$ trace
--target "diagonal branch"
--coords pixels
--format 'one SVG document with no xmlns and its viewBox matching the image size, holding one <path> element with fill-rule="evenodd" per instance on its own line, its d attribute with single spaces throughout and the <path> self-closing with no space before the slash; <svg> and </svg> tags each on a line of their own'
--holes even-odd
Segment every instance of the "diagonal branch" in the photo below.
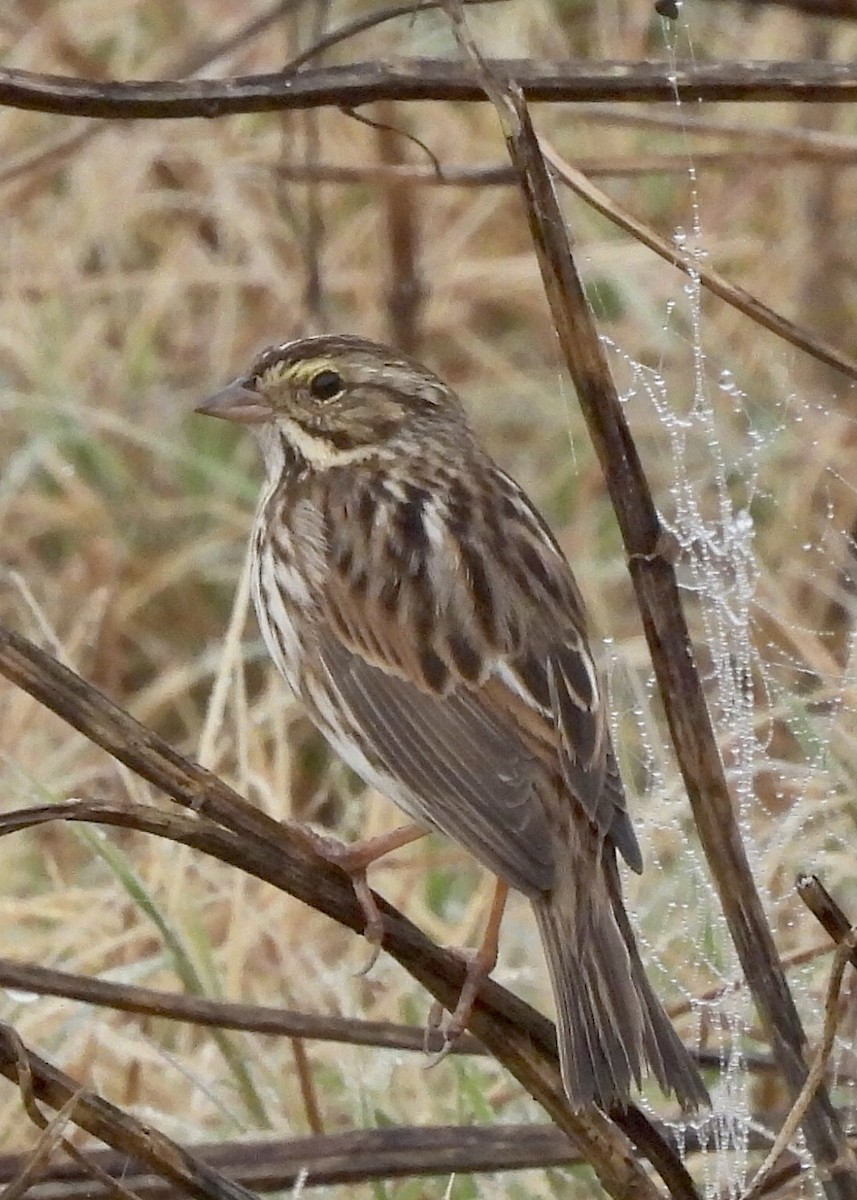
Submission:
<svg viewBox="0 0 857 1200">
<path fill-rule="evenodd" d="M 692 262 L 674 245 L 662 238 L 588 180 L 583 172 L 564 160 L 544 139 L 540 139 L 541 151 L 563 183 L 580 196 L 592 207 L 686 275 L 695 276 L 702 286 L 759 324 L 813 357 L 852 379 L 857 379 L 857 361 L 765 305 L 749 292 L 700 262 Z"/>
</svg>

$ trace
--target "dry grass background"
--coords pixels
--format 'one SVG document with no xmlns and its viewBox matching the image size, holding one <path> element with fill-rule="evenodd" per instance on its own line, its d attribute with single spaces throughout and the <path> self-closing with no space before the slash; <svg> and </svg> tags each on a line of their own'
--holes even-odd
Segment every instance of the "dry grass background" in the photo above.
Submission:
<svg viewBox="0 0 857 1200">
<path fill-rule="evenodd" d="M 307 187 L 284 177 L 308 148 L 306 120 L 297 114 L 102 127 L 84 147 L 0 183 L 1 618 L 60 654 L 85 676 L 276 816 L 323 816 L 347 836 L 391 827 L 396 814 L 331 762 L 266 662 L 239 580 L 261 470 L 249 440 L 192 415 L 193 401 L 233 376 L 261 344 L 316 327 L 390 338 L 385 195 L 375 180 L 319 189 L 321 307 L 307 306 Z M 684 278 L 571 198 L 563 200 L 657 501 L 700 561 L 703 526 L 686 518 L 692 496 L 722 548 L 702 577 L 687 565 L 688 599 L 760 884 L 784 955 L 823 941 L 791 892 L 797 869 L 816 869 L 852 916 L 856 916 L 853 595 L 843 584 L 846 533 L 854 521 L 854 391 L 719 302 L 688 292 Z M 653 699 L 649 665 L 609 508 L 559 356 L 518 202 L 511 189 L 422 186 L 410 189 L 425 296 L 418 353 L 460 388 L 490 449 L 529 490 L 560 534 L 607 645 L 617 717 L 649 870 L 628 886 L 652 971 L 666 1000 L 697 998 L 736 974 Z M 383 955 L 368 979 L 355 978 L 365 946 L 284 896 L 175 846 L 138 836 L 51 827 L 0 841 L 0 955 L 115 980 L 315 1011 L 421 1022 L 427 998 Z M 853 176 L 846 170 L 788 156 L 771 162 L 768 128 L 813 127 L 854 137 L 854 113 L 784 105 L 684 106 L 658 105 L 675 129 L 628 124 L 621 115 L 651 110 L 540 106 L 537 125 L 570 161 L 607 156 L 626 172 L 601 181 L 607 190 L 667 237 L 698 222 L 708 263 L 846 351 L 854 320 Z M 74 1076 L 180 1139 L 229 1138 L 253 1130 L 304 1133 L 310 1126 L 289 1041 L 208 1031 L 8 993 L 0 1008 L 27 1041 Z M 699 0 L 667 31 L 646 0 L 591 5 L 515 0 L 470 17 L 484 48 L 511 56 L 665 57 L 772 58 L 854 55 L 853 28 Z M 252 14 L 249 4 L 21 0 L 4 6 L 0 27 L 7 65 L 100 78 L 160 77 L 190 48 L 225 35 Z M 539 1119 L 536 1110 L 485 1061 L 449 1060 L 427 1074 L 419 1056 L 311 1044 L 309 1056 L 323 1127 Z M 4 808 L 77 796 L 139 796 L 144 787 L 23 695 L 3 688 L 0 740 Z M 372 882 L 440 942 L 467 943 L 477 937 L 487 885 L 461 852 L 440 842 L 400 852 Z M 502 163 L 503 149 L 489 107 L 422 104 L 392 110 L 394 123 L 422 138 L 444 164 Z M 359 1197 L 591 1195 L 589 1178 L 552 1171 L 475 1180 L 407 1182 L 335 1192 Z M 453 52 L 442 17 L 431 14 L 373 31 L 333 55 L 333 60 Z M 549 1010 L 549 990 L 526 905 L 518 903 L 506 923 L 498 978 Z M 272 70 L 308 42 L 314 16 L 282 23 L 217 66 L 218 75 Z M 379 135 L 336 112 L 319 114 L 318 159 L 329 164 L 378 165 Z M 752 1013 L 733 993 L 681 1020 L 688 1038 L 702 1032 L 728 1056 L 735 1032 L 752 1048 Z M 8 163 L 73 123 L 9 110 L 0 113 L 0 142 Z M 730 710 L 726 676 L 741 651 L 742 606 L 751 614 L 753 712 Z M 0 1087 L 0 1148 L 24 1150 L 34 1138 L 13 1086 Z M 718 1101 L 728 1117 L 771 1102 L 739 1072 L 724 1072 Z M 823 958 L 794 974 L 810 1027 L 826 975 Z M 731 120 L 755 136 L 693 137 L 683 119 Z M 700 1169 L 712 1187 L 741 1165 L 712 1156 Z M 639 172 L 644 158 L 686 154 L 685 169 Z M 722 517 L 726 501 L 753 514 L 753 538 Z M 695 388 L 698 368 L 712 405 L 708 424 Z M 364 9 L 339 2 L 330 23 Z M 401 142 L 408 161 L 423 162 L 417 147 Z"/>
</svg>

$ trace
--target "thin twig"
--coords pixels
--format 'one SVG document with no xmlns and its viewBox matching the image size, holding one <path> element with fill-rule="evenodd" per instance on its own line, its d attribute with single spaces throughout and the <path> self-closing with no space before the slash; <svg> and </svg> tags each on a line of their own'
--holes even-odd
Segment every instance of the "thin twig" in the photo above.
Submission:
<svg viewBox="0 0 857 1200">
<path fill-rule="evenodd" d="M 800 897 L 835 943 L 840 943 L 851 934 L 852 926 L 844 912 L 816 876 L 804 874 L 798 877 L 795 885 Z M 853 965 L 857 968 L 857 952 L 851 959 Z"/>
<path fill-rule="evenodd" d="M 805 1113 L 824 1077 L 833 1047 L 840 1014 L 838 1002 L 844 971 L 857 952 L 857 928 L 853 928 L 838 945 L 833 963 L 825 1001 L 825 1016 L 822 1039 L 803 1087 L 767 1156 L 758 1170 L 752 1183 L 744 1193 L 743 1200 L 757 1200 L 765 1191 L 768 1178 L 781 1154 L 786 1150 L 802 1121 Z M 843 1159 L 839 1166 L 840 1171 L 850 1171 L 852 1178 L 857 1178 L 857 1160 L 845 1141 Z"/>
<path fill-rule="evenodd" d="M 765 305 L 745 289 L 732 283 L 717 272 L 707 267 L 697 258 L 691 258 L 631 214 L 595 185 L 579 170 L 564 160 L 544 138 L 538 140 L 545 157 L 563 182 L 597 211 L 655 252 L 659 256 L 685 274 L 699 280 L 700 285 L 754 321 L 817 360 L 841 372 L 851 379 L 857 379 L 857 361 Z"/>
<path fill-rule="evenodd" d="M 354 18 L 322 36 L 317 35 L 312 45 L 291 59 L 284 69 L 287 74 L 294 74 L 307 63 L 316 59 L 331 49 L 356 36 L 403 16 L 412 18 L 418 13 L 440 8 L 444 0 L 404 0 L 404 2 L 377 9 L 367 14 Z M 468 5 L 496 3 L 505 3 L 507 0 L 464 0 Z"/>
</svg>

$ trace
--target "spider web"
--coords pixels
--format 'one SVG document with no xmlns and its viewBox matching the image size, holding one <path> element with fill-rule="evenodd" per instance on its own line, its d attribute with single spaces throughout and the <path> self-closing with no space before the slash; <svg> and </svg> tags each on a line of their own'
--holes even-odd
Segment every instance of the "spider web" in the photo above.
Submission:
<svg viewBox="0 0 857 1200">
<path fill-rule="evenodd" d="M 613 338 L 604 337 L 633 429 L 654 418 L 663 491 L 655 498 L 677 547 L 677 569 L 711 713 L 751 868 L 788 970 L 788 978 L 812 1048 L 818 1040 L 830 955 L 800 955 L 827 940 L 792 890 L 798 872 L 817 873 L 853 911 L 855 895 L 853 798 L 855 706 L 853 543 L 844 509 L 833 497 L 855 488 L 822 430 L 836 411 L 845 444 L 853 440 L 854 416 L 845 405 L 854 392 L 843 378 L 832 395 L 818 384 L 757 396 L 737 378 L 753 372 L 726 357 L 709 330 L 699 269 L 707 259 L 704 212 L 699 200 L 692 154 L 686 172 L 692 189 L 688 226 L 675 228 L 674 242 L 688 268 L 688 281 L 663 308 L 663 333 L 668 340 L 686 339 L 687 372 L 676 376 L 635 360 Z M 722 1056 L 711 1121 L 702 1121 L 705 1195 L 739 1195 L 746 1184 L 752 1134 L 774 1140 L 787 1105 L 784 1092 L 768 1107 L 756 1060 L 767 1050 L 706 867 L 688 819 L 686 802 L 665 748 L 653 672 L 630 672 L 613 644 L 608 647 L 618 740 L 633 744 L 629 775 L 644 782 L 638 799 L 649 840 L 647 870 L 658 877 L 653 905 L 644 881 L 635 895 L 649 969 L 669 971 L 662 937 L 646 939 L 646 929 L 663 931 L 664 911 L 675 915 L 684 950 L 718 982 L 692 1001 L 700 1041 Z M 852 1111 L 856 1095 L 853 996 L 843 1016 L 830 1064 L 829 1086 L 836 1106 Z M 802 486 L 806 472 L 784 475 L 783 443 L 797 440 L 796 460 L 817 465 L 816 490 L 796 505 L 789 489 Z M 786 378 L 798 374 L 796 351 L 764 334 L 759 338 Z M 801 1195 L 823 1195 L 800 1133 L 790 1146 L 808 1170 L 799 1186 Z M 666 990 L 674 994 L 687 988 L 687 976 L 672 979 Z M 837 610 L 846 616 L 842 631 L 835 630 Z M 782 601 L 796 587 L 797 604 Z"/>
</svg>

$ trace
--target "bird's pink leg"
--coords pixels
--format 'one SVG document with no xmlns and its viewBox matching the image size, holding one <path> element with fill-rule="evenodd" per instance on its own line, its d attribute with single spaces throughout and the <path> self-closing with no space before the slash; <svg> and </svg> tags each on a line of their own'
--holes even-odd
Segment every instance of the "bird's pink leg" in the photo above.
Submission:
<svg viewBox="0 0 857 1200">
<path fill-rule="evenodd" d="M 371 946 L 369 959 L 359 974 L 367 974 L 376 961 L 382 945 L 384 929 L 382 917 L 367 880 L 367 869 L 380 858 L 427 835 L 427 829 L 411 822 L 385 834 L 348 843 L 320 833 L 305 825 L 293 826 L 307 842 L 312 851 L 326 862 L 336 865 L 348 875 L 366 920 L 364 936 Z"/>
<path fill-rule="evenodd" d="M 433 1007 L 428 1020 L 427 1041 L 434 1029 L 442 1028 L 444 1044 L 441 1050 L 432 1060 L 432 1066 L 444 1058 L 468 1024 L 481 984 L 489 977 L 497 963 L 500 929 L 510 885 L 497 878 L 483 940 L 476 951 L 455 950 L 468 964 L 465 980 L 456 1006 L 446 1022 L 442 1024 L 442 1009 L 437 1004 Z"/>
</svg>

